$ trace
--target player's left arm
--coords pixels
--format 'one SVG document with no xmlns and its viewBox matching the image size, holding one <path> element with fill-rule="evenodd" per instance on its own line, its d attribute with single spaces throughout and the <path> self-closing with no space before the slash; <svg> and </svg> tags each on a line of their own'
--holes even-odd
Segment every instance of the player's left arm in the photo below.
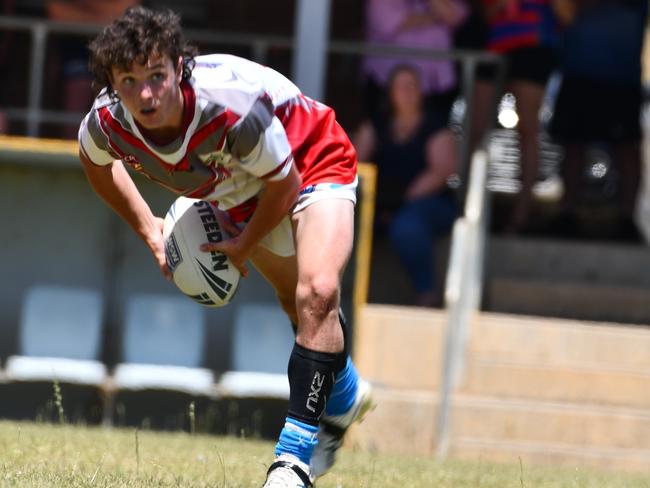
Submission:
<svg viewBox="0 0 650 488">
<path fill-rule="evenodd" d="M 229 256 L 233 265 L 239 269 L 243 276 L 247 276 L 248 272 L 245 263 L 260 240 L 276 227 L 287 214 L 296 201 L 301 183 L 301 177 L 293 164 L 288 174 L 283 180 L 266 182 L 255 211 L 243 230 L 238 236 L 216 243 L 207 243 L 201 246 L 201 251 L 219 251 Z"/>
<path fill-rule="evenodd" d="M 135 185 L 123 164 L 121 160 L 116 160 L 111 163 L 101 166 L 93 163 L 82 149 L 80 149 L 79 157 L 88 180 L 97 195 L 105 201 L 124 221 L 130 225 L 135 232 L 145 243 L 152 253 L 166 279 L 171 279 L 171 274 L 166 264 L 162 235 L 163 225 L 163 220 L 155 216 Z"/>
<path fill-rule="evenodd" d="M 273 107 L 268 99 L 260 98 L 254 105 L 250 112 L 232 129 L 228 137 L 228 143 L 231 153 L 240 160 L 243 168 L 250 173 L 264 181 L 264 187 L 260 195 L 256 209 L 248 223 L 239 235 L 229 240 L 218 243 L 207 243 L 201 248 L 205 251 L 219 251 L 228 255 L 235 266 L 246 276 L 247 272 L 245 262 L 261 239 L 277 226 L 296 202 L 301 184 L 301 177 L 293 163 L 293 158 L 284 128 L 273 112 Z"/>
</svg>

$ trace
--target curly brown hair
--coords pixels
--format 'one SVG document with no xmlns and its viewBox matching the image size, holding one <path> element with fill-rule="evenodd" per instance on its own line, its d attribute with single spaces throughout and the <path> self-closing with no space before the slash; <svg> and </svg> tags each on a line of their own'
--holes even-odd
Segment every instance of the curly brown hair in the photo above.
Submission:
<svg viewBox="0 0 650 488">
<path fill-rule="evenodd" d="M 115 67 L 128 72 L 134 62 L 145 64 L 151 55 L 169 56 L 175 64 L 178 57 L 183 57 L 183 79 L 190 78 L 194 63 L 194 58 L 197 54 L 197 49 L 186 42 L 182 33 L 179 16 L 171 10 L 154 11 L 140 6 L 136 6 L 127 9 L 123 15 L 107 26 L 103 30 L 89 45 L 90 54 L 89 67 L 95 78 L 93 85 L 97 90 L 107 86 L 110 96 L 116 96 L 111 85 L 111 68 Z"/>
</svg>

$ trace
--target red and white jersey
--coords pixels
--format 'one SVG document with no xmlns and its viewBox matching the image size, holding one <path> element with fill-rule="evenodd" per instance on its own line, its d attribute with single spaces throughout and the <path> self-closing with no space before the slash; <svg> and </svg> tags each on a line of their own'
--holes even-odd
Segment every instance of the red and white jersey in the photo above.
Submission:
<svg viewBox="0 0 650 488">
<path fill-rule="evenodd" d="M 105 90 L 99 94 L 91 110 L 83 120 L 79 133 L 79 142 L 82 152 L 96 165 L 107 165 L 117 159 L 178 194 L 218 202 L 221 209 L 231 209 L 249 201 L 259 193 L 265 180 L 284 179 L 293 163 L 303 178 L 303 189 L 319 183 L 350 184 L 356 178 L 356 154 L 346 135 L 337 123 L 332 109 L 303 95 L 293 83 L 276 71 L 245 59 L 229 55 L 214 54 L 197 57 L 191 79 L 181 83 L 185 104 L 184 130 L 176 140 L 164 146 L 155 145 L 144 137 L 133 117 L 118 99 L 109 97 Z"/>
</svg>

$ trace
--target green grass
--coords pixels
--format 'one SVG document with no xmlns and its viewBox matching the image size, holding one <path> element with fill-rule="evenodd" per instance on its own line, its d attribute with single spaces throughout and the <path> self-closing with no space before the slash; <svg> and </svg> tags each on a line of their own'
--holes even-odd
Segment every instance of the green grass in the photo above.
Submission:
<svg viewBox="0 0 650 488">
<path fill-rule="evenodd" d="M 36 423 L 0 422 L 0 487 L 228 487 L 260 487 L 264 478 L 266 466 L 272 461 L 273 443 L 255 440 L 176 433 L 161 433 L 128 429 L 106 429 Z M 431 459 L 412 456 L 392 456 L 344 450 L 334 470 L 318 482 L 318 488 L 355 487 L 433 487 L 437 488 L 468 487 L 520 488 L 525 487 L 601 487 L 623 488 L 650 487 L 650 478 L 637 475 L 526 466 L 493 464 L 483 461 L 438 463 Z"/>
</svg>

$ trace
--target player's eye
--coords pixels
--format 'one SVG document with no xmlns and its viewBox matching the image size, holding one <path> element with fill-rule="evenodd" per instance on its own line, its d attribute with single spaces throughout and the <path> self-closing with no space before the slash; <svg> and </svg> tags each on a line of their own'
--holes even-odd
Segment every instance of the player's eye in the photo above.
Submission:
<svg viewBox="0 0 650 488">
<path fill-rule="evenodd" d="M 128 87 L 133 85 L 135 81 L 134 77 L 128 76 L 123 78 L 122 77 L 121 84 L 124 86 Z"/>
<path fill-rule="evenodd" d="M 165 74 L 161 72 L 155 72 L 157 73 L 153 73 L 151 77 L 152 81 L 157 82 L 162 82 L 165 78 Z"/>
</svg>

